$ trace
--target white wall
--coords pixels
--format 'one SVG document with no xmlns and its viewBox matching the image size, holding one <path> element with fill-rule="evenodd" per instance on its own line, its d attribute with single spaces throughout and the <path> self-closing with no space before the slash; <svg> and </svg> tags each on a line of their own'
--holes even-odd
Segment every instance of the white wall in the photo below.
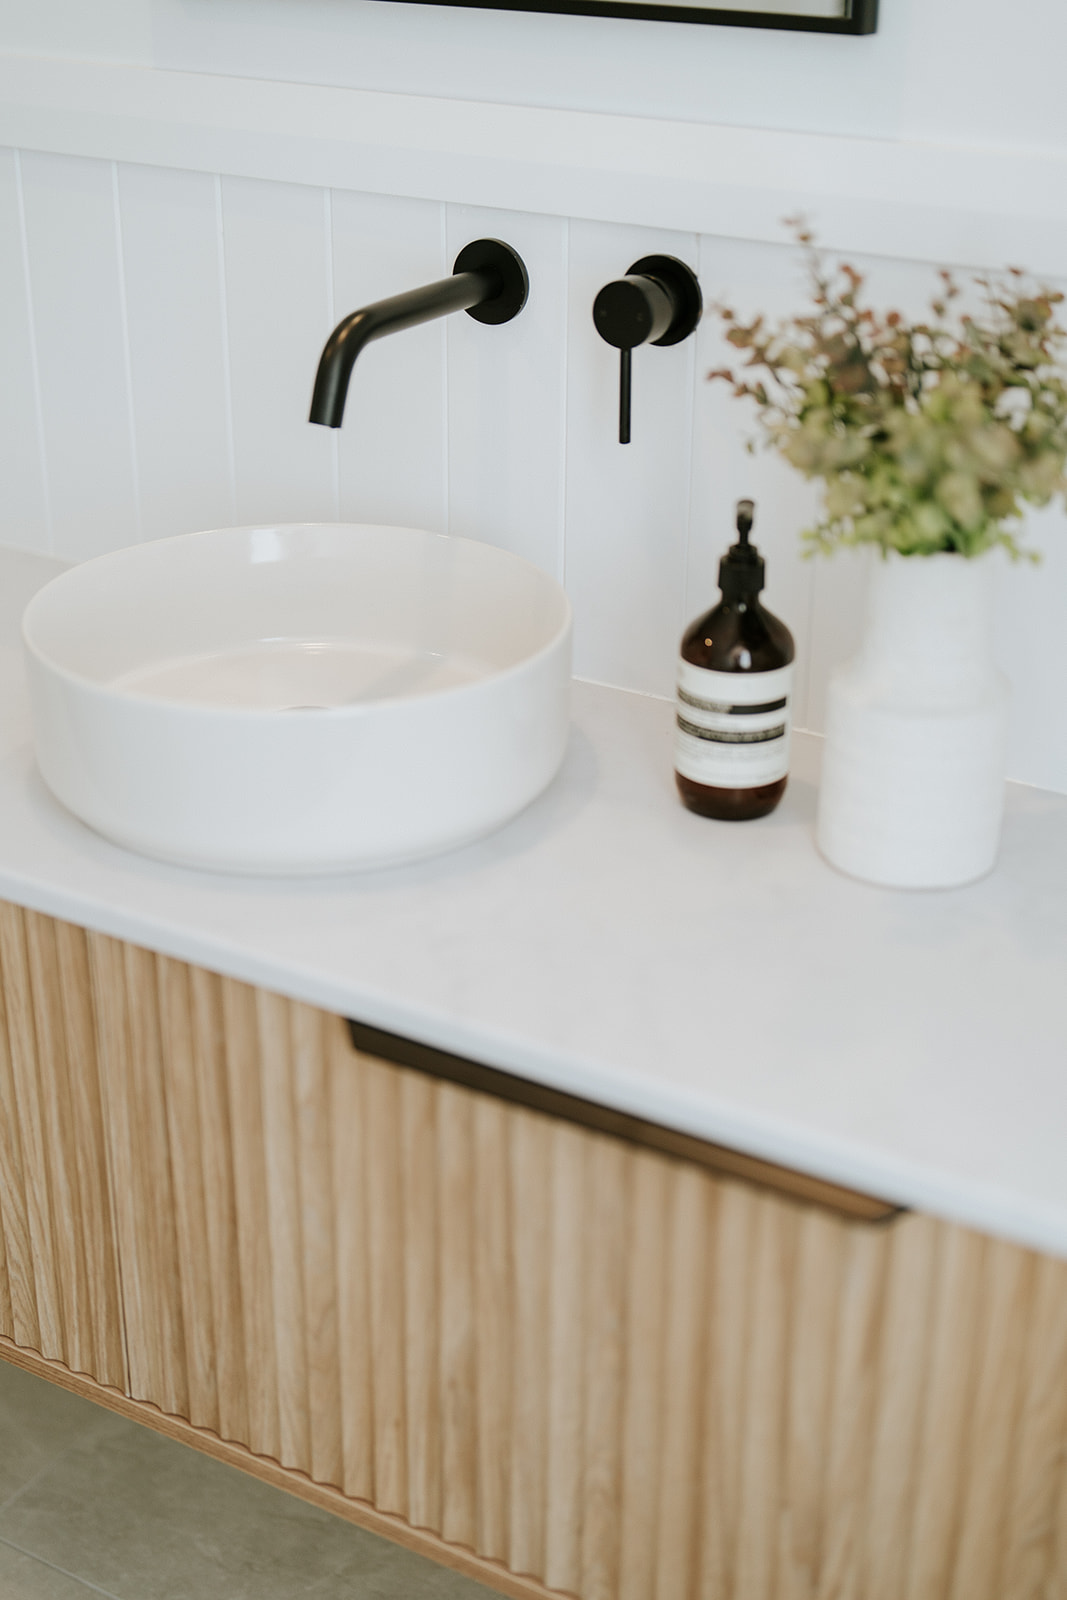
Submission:
<svg viewBox="0 0 1067 1600">
<path fill-rule="evenodd" d="M 725 391 L 703 381 L 723 355 L 712 318 L 683 346 L 635 353 L 634 443 L 615 442 L 617 356 L 596 337 L 588 310 L 600 285 L 651 248 L 680 255 L 698 269 L 708 297 L 727 294 L 740 310 L 782 310 L 796 301 L 796 266 L 789 247 L 687 234 L 29 152 L 3 152 L 0 168 L 0 292 L 5 457 L 0 539 L 79 560 L 138 539 L 233 522 L 343 518 L 409 522 L 488 540 L 518 552 L 565 579 L 576 608 L 576 667 L 583 677 L 669 695 L 681 627 L 714 599 L 716 559 L 731 537 L 730 508 L 742 493 L 758 499 L 759 541 L 769 560 L 768 601 L 795 630 L 800 664 L 798 722 L 819 728 L 827 672 L 854 642 L 863 598 L 857 561 L 801 562 L 795 535 L 814 505 L 811 492 L 773 459 L 746 454 L 747 421 Z M 505 236 L 524 254 L 531 276 L 530 305 L 515 322 L 497 330 L 460 316 L 378 343 L 360 359 L 341 433 L 311 427 L 305 420 L 317 353 L 338 315 L 367 300 L 444 274 L 464 241 L 485 234 Z M 1067 671 L 1057 643 L 1067 605 L 1067 532 L 1058 513 L 1037 521 L 1035 535 L 1050 551 L 1044 568 L 1005 572 L 1002 653 L 1019 690 L 1013 774 L 1067 790 Z M 919 305 L 933 273 L 919 264 L 869 260 L 873 293 Z"/>
<path fill-rule="evenodd" d="M 1061 64 L 1067 44 L 1067 8 L 1052 0 L 882 0 L 879 33 L 865 39 L 398 4 L 385 0 L 36 0 L 0 0 L 0 50 L 520 104 L 567 107 L 753 126 L 906 138 L 947 138 L 984 145 L 1063 150 L 1067 145 L 1067 99 L 1062 95 Z"/>
<path fill-rule="evenodd" d="M 0 541 L 79 558 L 144 537 L 242 520 L 355 517 L 448 528 L 515 549 L 565 578 L 577 611 L 577 668 L 583 675 L 649 692 L 669 694 L 680 628 L 714 598 L 714 572 L 738 495 L 754 494 L 771 576 L 767 598 L 798 636 L 800 724 L 819 729 L 827 672 L 853 645 L 863 601 L 860 562 L 801 562 L 796 537 L 814 505 L 810 490 L 771 458 L 746 455 L 747 418 L 702 376 L 722 358 L 711 319 L 683 347 L 636 353 L 634 444 L 614 442 L 616 356 L 594 336 L 589 311 L 597 288 L 651 248 L 681 255 L 699 269 L 707 301 L 723 295 L 744 310 L 786 311 L 799 303 L 798 265 L 775 220 L 810 188 L 881 299 L 922 304 L 936 257 L 985 262 L 1012 259 L 1020 237 L 1044 273 L 1067 276 L 1067 102 L 1052 77 L 1067 41 L 1067 10 L 1052 0 L 1020 0 L 1009 27 L 1001 0 L 884 0 L 880 34 L 854 39 L 402 5 L 373 0 L 0 0 L 0 50 L 54 58 L 6 136 L 24 148 L 0 152 Z M 514 190 L 528 209 L 491 209 L 462 202 L 508 192 L 506 146 L 431 166 L 443 125 L 429 101 L 397 100 L 389 152 L 401 148 L 410 104 L 415 165 L 382 167 L 372 141 L 338 169 L 300 137 L 301 102 L 286 103 L 264 139 L 252 100 L 225 127 L 206 90 L 222 82 L 224 107 L 239 101 L 218 75 L 629 114 L 624 122 L 559 120 L 551 182 L 516 162 Z M 505 236 L 525 254 L 533 282 L 529 308 L 509 327 L 489 330 L 462 316 L 376 345 L 361 358 L 340 436 L 305 422 L 315 358 L 333 320 L 360 302 L 446 273 L 461 243 L 484 232 Z M 1032 521 L 1045 564 L 1004 572 L 1000 655 L 1016 686 L 1012 775 L 1067 791 L 1067 657 L 1057 643 L 1067 627 L 1067 525 L 1058 511 Z M 659 117 L 833 135 L 824 141 L 691 142 L 692 161 L 715 158 L 717 190 L 673 186 Z M 106 116 L 112 80 L 67 68 L 79 59 L 153 70 L 120 73 L 122 95 L 182 100 L 182 117 Z M 595 144 L 623 128 L 628 142 L 609 203 L 598 204 Z M 349 101 L 328 104 L 343 148 Z M 642 171 L 642 128 L 660 142 Z M 386 103 L 352 100 L 373 123 Z M 582 185 L 568 190 L 560 174 L 583 165 Z M 749 163 L 731 190 L 731 151 Z M 967 184 L 965 223 L 947 226 Z M 495 124 L 471 118 L 476 148 Z M 747 198 L 764 179 L 760 219 Z M 151 133 L 154 166 L 136 152 Z M 931 192 L 914 204 L 923 171 Z"/>
</svg>

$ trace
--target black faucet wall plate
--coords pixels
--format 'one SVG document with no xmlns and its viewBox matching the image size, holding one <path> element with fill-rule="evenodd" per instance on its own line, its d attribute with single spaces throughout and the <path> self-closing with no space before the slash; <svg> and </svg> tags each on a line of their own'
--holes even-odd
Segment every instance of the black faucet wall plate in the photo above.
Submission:
<svg viewBox="0 0 1067 1600">
<path fill-rule="evenodd" d="M 491 325 L 499 325 L 513 319 L 525 306 L 529 291 L 529 279 L 523 260 L 513 248 L 501 241 L 493 239 L 481 239 L 471 242 L 462 248 L 455 260 L 452 273 L 495 271 L 499 275 L 500 289 L 495 296 L 466 308 L 468 315 L 480 322 Z"/>
<path fill-rule="evenodd" d="M 667 255 L 648 255 L 635 262 L 624 277 L 611 282 L 599 291 L 593 306 L 593 321 L 602 339 L 620 350 L 619 443 L 630 443 L 632 371 L 632 350 L 645 342 L 664 347 L 680 343 L 694 331 L 702 314 L 702 296 L 696 275 L 683 261 Z"/>
<path fill-rule="evenodd" d="M 670 303 L 671 319 L 665 332 L 648 342 L 658 346 L 671 346 L 684 340 L 698 326 L 703 310 L 702 295 L 696 275 L 686 263 L 672 256 L 653 254 L 639 259 L 628 268 L 627 278 L 643 278 L 659 284 L 666 292 Z"/>
</svg>

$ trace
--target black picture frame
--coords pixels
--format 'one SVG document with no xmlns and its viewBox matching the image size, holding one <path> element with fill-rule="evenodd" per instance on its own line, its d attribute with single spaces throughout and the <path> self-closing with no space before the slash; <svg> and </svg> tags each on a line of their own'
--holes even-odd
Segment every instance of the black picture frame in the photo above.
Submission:
<svg viewBox="0 0 1067 1600">
<path fill-rule="evenodd" d="M 487 9 L 595 16 L 844 35 L 872 35 L 877 29 L 879 0 L 848 0 L 846 15 L 838 19 L 773 12 L 748 12 L 743 10 L 715 7 L 647 4 L 640 0 L 413 0 L 413 2 Z"/>
</svg>

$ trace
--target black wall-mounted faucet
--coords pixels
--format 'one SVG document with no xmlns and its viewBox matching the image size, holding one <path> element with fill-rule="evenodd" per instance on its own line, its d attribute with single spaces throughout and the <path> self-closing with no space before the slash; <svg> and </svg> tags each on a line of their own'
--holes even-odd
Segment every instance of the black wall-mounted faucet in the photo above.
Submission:
<svg viewBox="0 0 1067 1600">
<path fill-rule="evenodd" d="M 630 443 L 632 349 L 647 342 L 660 346 L 676 345 L 694 331 L 702 314 L 702 297 L 697 277 L 685 263 L 671 256 L 651 255 L 634 262 L 625 276 L 606 285 L 597 295 L 593 309 L 593 321 L 602 339 L 620 350 L 619 443 Z"/>
<path fill-rule="evenodd" d="M 369 342 L 460 310 L 486 324 L 501 324 L 514 318 L 524 307 L 528 296 L 528 276 L 522 258 L 507 244 L 488 238 L 467 244 L 457 256 L 451 277 L 365 306 L 343 319 L 330 336 L 321 355 L 312 398 L 310 421 L 334 428 L 341 426 L 350 377 L 357 357 Z"/>
</svg>

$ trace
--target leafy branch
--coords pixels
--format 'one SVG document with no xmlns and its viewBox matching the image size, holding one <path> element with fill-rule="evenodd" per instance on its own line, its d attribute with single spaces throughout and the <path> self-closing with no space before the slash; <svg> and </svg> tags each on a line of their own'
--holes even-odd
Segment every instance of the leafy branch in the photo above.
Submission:
<svg viewBox="0 0 1067 1600">
<path fill-rule="evenodd" d="M 814 309 L 769 328 L 761 315 L 745 324 L 728 307 L 718 306 L 728 343 L 746 357 L 739 368 L 714 370 L 708 378 L 729 383 L 735 396 L 754 402 L 764 440 L 806 477 L 825 484 L 825 518 L 803 536 L 812 551 L 870 543 L 911 556 L 953 551 L 973 557 L 999 544 L 1017 558 L 1022 552 L 1010 523 L 1019 521 L 1024 503 L 1042 507 L 1058 496 L 1067 501 L 1067 384 L 1062 360 L 1067 331 L 1055 318 L 1062 293 L 1030 284 L 1017 268 L 1000 278 L 976 277 L 984 305 L 978 317 L 959 310 L 960 289 L 951 272 L 942 269 L 928 319 L 912 323 L 896 310 L 881 314 L 862 303 L 863 276 L 847 263 L 831 270 L 806 227 L 795 219 L 790 225 L 807 258 Z"/>
</svg>

